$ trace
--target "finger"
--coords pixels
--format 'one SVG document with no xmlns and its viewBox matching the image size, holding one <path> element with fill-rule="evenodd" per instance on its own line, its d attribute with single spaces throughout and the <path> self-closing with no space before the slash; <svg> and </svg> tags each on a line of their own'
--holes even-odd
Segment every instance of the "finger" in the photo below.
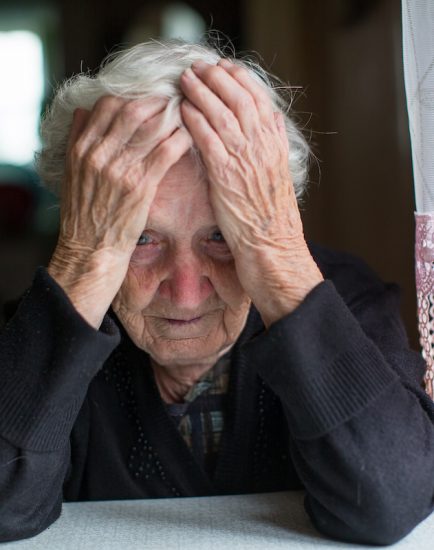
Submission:
<svg viewBox="0 0 434 550">
<path fill-rule="evenodd" d="M 90 111 L 80 108 L 74 110 L 71 127 L 69 135 L 68 140 L 67 150 L 69 150 L 77 140 L 84 130 L 86 126 L 90 116 Z"/>
<path fill-rule="evenodd" d="M 132 165 L 143 162 L 150 153 L 162 142 L 171 136 L 179 126 L 179 121 L 174 117 L 167 118 L 165 111 L 156 115 L 141 125 L 132 138 L 121 151 L 111 162 L 113 173 L 116 173 L 118 178 L 128 171 Z"/>
<path fill-rule="evenodd" d="M 119 149 L 129 142 L 135 135 L 138 129 L 145 123 L 163 111 L 167 105 L 167 99 L 156 97 L 125 102 L 118 110 L 104 136 L 105 147 Z"/>
<path fill-rule="evenodd" d="M 104 96 L 95 103 L 85 129 L 77 144 L 77 151 L 80 157 L 84 157 L 88 153 L 92 154 L 97 165 L 101 162 L 106 162 L 117 155 L 119 151 L 135 132 L 142 123 L 163 109 L 168 101 L 161 98 L 149 98 L 145 100 L 137 100 L 127 101 L 123 98 L 112 96 Z"/>
<path fill-rule="evenodd" d="M 156 190 L 159 183 L 163 178 L 169 169 L 185 155 L 191 148 L 193 144 L 192 136 L 186 128 L 179 128 L 168 138 L 159 144 L 148 156 L 144 162 L 144 166 L 146 174 L 146 185 Z"/>
<path fill-rule="evenodd" d="M 274 112 L 273 114 L 279 133 L 279 135 L 284 146 L 287 152 L 289 152 L 289 145 L 285 121 L 283 113 L 279 112 Z"/>
<path fill-rule="evenodd" d="M 79 126 L 83 125 L 83 129 L 75 142 L 71 142 L 71 151 L 67 158 L 68 171 L 71 177 L 66 179 L 66 184 L 63 191 L 63 196 L 66 203 L 87 204 L 91 198 L 93 191 L 93 186 L 83 184 L 86 179 L 86 165 L 83 161 L 88 158 L 94 168 L 103 166 L 106 160 L 102 154 L 98 151 L 98 147 L 115 114 L 119 108 L 125 101 L 124 99 L 112 96 L 103 96 L 97 100 L 87 117 L 87 121 L 84 121 L 85 116 L 80 108 L 75 116 L 78 118 L 77 125 Z M 76 175 L 78 174 L 80 183 L 78 185 Z"/>
<path fill-rule="evenodd" d="M 66 161 L 66 168 L 65 175 L 72 172 L 74 168 L 75 157 L 70 153 L 77 142 L 82 135 L 86 127 L 91 114 L 91 112 L 85 109 L 79 108 L 74 110 L 71 128 L 68 138 Z M 66 177 L 64 179 L 64 183 L 61 188 L 61 192 L 62 202 L 63 202 L 71 190 L 68 184 L 70 178 Z"/>
<path fill-rule="evenodd" d="M 179 122 L 174 119 L 168 119 L 167 124 L 163 124 L 162 115 L 157 115 L 141 125 L 132 138 L 119 153 L 118 156 L 112 159 L 112 165 L 117 167 L 119 173 L 119 177 L 133 165 L 141 162 L 157 147 L 159 143 L 171 136 L 179 126 Z"/>
<path fill-rule="evenodd" d="M 117 173 L 124 163 L 127 169 L 127 162 L 132 162 L 145 156 L 151 151 L 155 144 L 151 142 L 148 147 L 134 150 L 128 146 L 129 141 L 141 125 L 165 108 L 167 104 L 167 100 L 160 98 L 154 98 L 143 100 L 136 100 L 125 102 L 118 108 L 109 125 L 105 134 L 90 147 L 88 153 L 88 159 L 92 167 L 100 170 L 112 163 L 113 168 Z M 134 152 L 137 154 L 128 155 Z"/>
<path fill-rule="evenodd" d="M 127 145 L 128 148 L 137 149 L 149 148 L 149 151 L 153 149 L 160 142 L 172 135 L 173 133 L 179 125 L 179 117 L 167 116 L 167 111 L 163 110 L 142 123 L 137 129 L 135 133 L 131 138 Z"/>
<path fill-rule="evenodd" d="M 260 124 L 259 117 L 255 102 L 250 92 L 245 88 L 224 69 L 222 67 L 213 65 L 201 61 L 193 63 L 192 70 L 207 87 L 214 92 L 235 115 L 239 122 L 242 130 L 247 136 L 257 132 Z"/>
<path fill-rule="evenodd" d="M 84 156 L 89 150 L 93 146 L 101 140 L 109 127 L 117 111 L 124 102 L 125 104 L 125 100 L 119 97 L 111 96 L 103 96 L 97 100 L 92 109 L 88 118 L 87 123 L 76 143 L 76 148 L 79 156 Z"/>
<path fill-rule="evenodd" d="M 192 104 L 188 100 L 184 100 L 181 104 L 181 113 L 185 124 L 201 154 L 206 167 L 210 169 L 211 163 L 218 163 L 223 166 L 227 163 L 228 153 L 219 136 L 210 125 L 204 115 Z"/>
<path fill-rule="evenodd" d="M 183 74 L 181 78 L 181 87 L 187 98 L 201 111 L 215 131 L 220 137 L 223 143 L 230 149 L 242 140 L 243 136 L 239 122 L 236 116 L 214 92 L 195 75 L 191 69 L 187 69 Z"/>
<path fill-rule="evenodd" d="M 265 87 L 265 86 L 256 81 L 250 73 L 244 68 L 239 66 L 225 58 L 223 58 L 217 63 L 221 67 L 244 88 L 249 91 L 255 102 L 258 111 L 262 120 L 268 120 L 272 115 L 272 102 L 270 96 Z"/>
</svg>

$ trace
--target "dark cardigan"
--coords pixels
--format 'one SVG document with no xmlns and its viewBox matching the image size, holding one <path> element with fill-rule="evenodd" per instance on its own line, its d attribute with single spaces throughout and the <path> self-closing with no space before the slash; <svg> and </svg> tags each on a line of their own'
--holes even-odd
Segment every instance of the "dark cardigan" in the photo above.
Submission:
<svg viewBox="0 0 434 550">
<path fill-rule="evenodd" d="M 0 542 L 31 536 L 45 529 L 60 513 L 62 500 L 88 500 L 229 494 L 306 488 L 306 508 L 317 528 L 327 535 L 349 541 L 383 544 L 397 541 L 432 511 L 434 488 L 434 406 L 420 388 L 425 365 L 419 355 L 409 349 L 399 316 L 396 286 L 381 283 L 363 263 L 352 257 L 312 246 L 313 255 L 327 280 L 316 287 L 296 310 L 265 331 L 258 313 L 253 307 L 246 326 L 233 351 L 229 389 L 225 407 L 225 427 L 215 474 L 209 478 L 190 453 L 160 398 L 146 354 L 134 346 L 113 315 L 107 315 L 99 332 L 90 328 L 75 311 L 60 287 L 41 269 L 0 338 L 1 375 L 0 384 Z"/>
</svg>

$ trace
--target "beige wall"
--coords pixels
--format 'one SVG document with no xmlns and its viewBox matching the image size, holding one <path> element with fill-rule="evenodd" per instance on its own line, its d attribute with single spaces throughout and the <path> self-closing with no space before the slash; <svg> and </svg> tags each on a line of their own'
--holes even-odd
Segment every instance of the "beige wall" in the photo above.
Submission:
<svg viewBox="0 0 434 550">
<path fill-rule="evenodd" d="M 310 176 L 313 181 L 303 214 L 307 236 L 316 241 L 353 252 L 364 257 L 384 279 L 397 281 L 403 289 L 403 313 L 413 345 L 417 346 L 413 270 L 413 197 L 400 48 L 400 0 L 206 0 L 186 0 L 198 8 L 207 22 L 224 31 L 239 47 L 258 50 L 273 71 L 294 85 L 303 85 L 304 92 L 295 103 L 296 110 L 304 112 L 303 121 L 311 131 L 312 144 L 320 160 L 321 179 L 315 165 Z M 125 0 L 122 4 L 93 0 L 58 0 L 61 44 L 58 53 L 67 76 L 83 68 L 95 68 L 106 52 L 121 41 L 131 22 L 144 5 L 152 5 L 151 0 Z M 17 235 L 0 242 L 0 259 L 5 275 L 0 282 L 0 311 L 2 302 L 18 296 L 29 283 L 36 265 L 45 263 L 53 244 L 45 235 L 33 234 Z M 351 6 L 372 8 L 358 17 L 347 13 Z M 22 250 L 20 269 L 16 270 L 15 258 L 17 250 Z M 15 0 L 24 10 L 29 0 Z M 50 73 L 50 82 L 63 79 Z M 39 251 L 28 255 L 26 250 Z"/>
<path fill-rule="evenodd" d="M 260 52 L 273 72 L 294 85 L 303 85 L 305 94 L 297 102 L 294 108 L 306 112 L 304 119 L 312 133 L 313 144 L 320 161 L 321 178 L 315 166 L 311 176 L 313 180 L 303 215 L 308 238 L 336 248 L 351 251 L 363 257 L 385 280 L 398 282 L 402 288 L 402 312 L 413 347 L 417 347 L 416 312 L 413 267 L 413 216 L 414 204 L 411 174 L 411 165 L 401 57 L 401 35 L 400 2 L 396 0 L 371 1 L 365 4 L 369 8 L 363 13 L 348 13 L 348 6 L 355 3 L 338 0 L 245 0 L 246 28 L 246 46 Z"/>
</svg>

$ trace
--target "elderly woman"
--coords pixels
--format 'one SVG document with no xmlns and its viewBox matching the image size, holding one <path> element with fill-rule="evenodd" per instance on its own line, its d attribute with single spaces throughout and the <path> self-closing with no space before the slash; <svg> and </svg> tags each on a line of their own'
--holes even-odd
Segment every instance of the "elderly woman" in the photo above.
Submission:
<svg viewBox="0 0 434 550">
<path fill-rule="evenodd" d="M 48 268 L 39 268 L 33 283 L 1 337 L 0 434 L 0 540 L 8 540 L 36 535 L 59 516 L 62 501 L 228 494 L 305 488 L 307 510 L 318 530 L 337 539 L 382 544 L 397 541 L 433 510 L 434 408 L 421 389 L 424 364 L 418 354 L 409 350 L 399 317 L 395 287 L 381 283 L 364 264 L 354 258 L 306 244 L 297 204 L 306 179 L 307 145 L 265 72 L 247 62 L 224 59 L 211 47 L 173 42 L 142 44 L 108 60 L 96 76 L 80 75 L 66 83 L 58 92 L 43 125 L 44 146 L 39 159 L 39 170 L 46 183 L 58 189 L 61 196 L 61 225 L 58 243 Z"/>
</svg>

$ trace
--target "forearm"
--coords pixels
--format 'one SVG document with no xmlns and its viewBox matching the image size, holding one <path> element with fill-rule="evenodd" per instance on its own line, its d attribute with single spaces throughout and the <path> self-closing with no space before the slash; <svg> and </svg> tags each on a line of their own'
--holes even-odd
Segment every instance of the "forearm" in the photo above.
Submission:
<svg viewBox="0 0 434 550">
<path fill-rule="evenodd" d="M 62 487 L 69 462 L 69 445 L 55 452 L 45 453 L 27 451 L 17 448 L 0 438 L 0 542 L 18 540 L 36 535 L 45 529 L 60 516 L 62 501 Z"/>
<path fill-rule="evenodd" d="M 104 326 L 106 333 L 98 332 L 87 325 L 74 309 L 63 292 L 42 268 L 37 274 L 32 288 L 25 295 L 18 310 L 6 326 L 0 338 L 0 540 L 9 540 L 31 536 L 47 527 L 60 513 L 63 484 L 70 461 L 69 451 L 71 431 L 81 407 L 91 381 L 119 340 L 117 329 Z"/>
<path fill-rule="evenodd" d="M 108 326 L 105 332 L 94 330 L 79 316 L 59 286 L 42 269 L 37 272 L 33 286 L 25 296 L 17 312 L 9 322 L 0 336 L 1 377 L 0 384 L 0 434 L 20 447 L 43 451 L 55 449 L 67 436 L 67 431 L 72 425 L 85 396 L 90 382 L 119 341 L 119 335 L 116 326 Z"/>
<path fill-rule="evenodd" d="M 434 435 L 432 426 L 428 419 L 423 417 L 418 406 L 403 387 L 397 384 L 388 389 L 359 414 L 327 434 L 309 440 L 295 439 L 292 449 L 292 459 L 307 491 L 306 504 L 307 510 L 318 530 L 331 537 L 346 541 L 370 544 L 392 544 L 406 535 L 421 521 L 432 512 L 433 502 Z"/>
<path fill-rule="evenodd" d="M 329 283 L 324 283 L 314 290 L 291 315 L 270 327 L 266 339 L 274 344 L 266 350 L 259 337 L 249 351 L 263 367 L 258 372 L 281 399 L 293 443 L 293 461 L 308 493 L 308 509 L 315 523 L 320 530 L 333 537 L 360 542 L 389 543 L 402 537 L 430 512 L 434 493 L 432 474 L 434 466 L 434 412 L 420 388 L 415 373 L 420 371 L 420 357 L 407 349 L 399 328 L 394 322 L 396 312 L 389 309 L 380 292 L 373 296 L 371 305 L 358 307 L 359 319 L 355 318 Z M 377 338 L 382 349 L 361 329 L 365 322 Z M 405 370 L 409 377 L 404 380 L 401 375 Z"/>
</svg>

